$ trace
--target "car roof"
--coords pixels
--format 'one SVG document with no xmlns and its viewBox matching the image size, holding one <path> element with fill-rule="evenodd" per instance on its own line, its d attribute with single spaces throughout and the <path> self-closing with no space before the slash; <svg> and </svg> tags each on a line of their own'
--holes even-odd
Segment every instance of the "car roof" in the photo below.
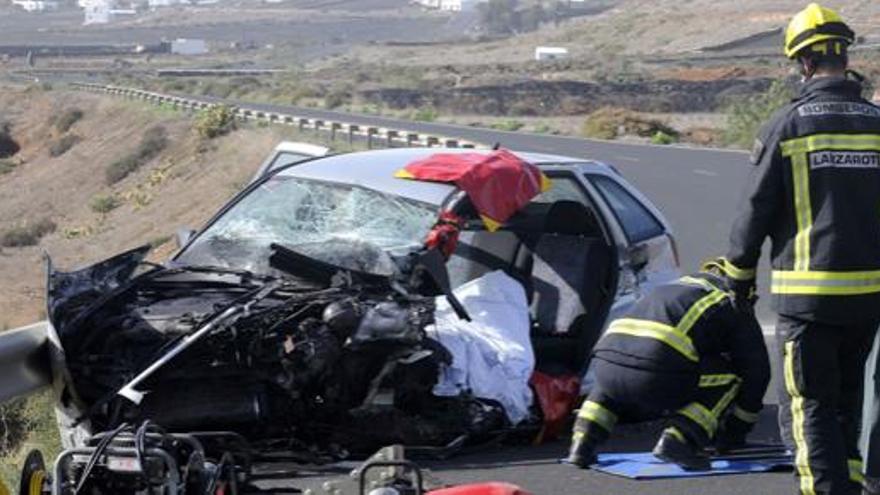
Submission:
<svg viewBox="0 0 880 495">
<path fill-rule="evenodd" d="M 422 159 L 437 153 L 451 153 L 455 154 L 489 150 L 433 148 L 395 148 L 333 155 L 304 162 L 281 170 L 277 175 L 356 185 L 381 192 L 440 206 L 455 189 L 454 185 L 397 178 L 395 173 L 414 160 Z M 537 165 L 548 164 L 580 164 L 608 169 L 607 165 L 587 160 L 555 155 L 518 152 L 514 152 L 521 158 Z"/>
</svg>

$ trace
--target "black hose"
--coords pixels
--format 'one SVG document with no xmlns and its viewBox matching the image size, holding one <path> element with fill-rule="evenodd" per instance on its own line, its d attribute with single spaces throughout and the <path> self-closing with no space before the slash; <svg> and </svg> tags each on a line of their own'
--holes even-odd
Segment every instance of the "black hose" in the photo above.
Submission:
<svg viewBox="0 0 880 495">
<path fill-rule="evenodd" d="M 74 495 L 79 495 L 80 492 L 84 487 L 92 471 L 103 453 L 115 437 L 124 431 L 131 428 L 127 423 L 123 423 L 118 427 L 100 440 L 94 451 L 90 457 L 88 462 L 74 491 Z"/>
</svg>

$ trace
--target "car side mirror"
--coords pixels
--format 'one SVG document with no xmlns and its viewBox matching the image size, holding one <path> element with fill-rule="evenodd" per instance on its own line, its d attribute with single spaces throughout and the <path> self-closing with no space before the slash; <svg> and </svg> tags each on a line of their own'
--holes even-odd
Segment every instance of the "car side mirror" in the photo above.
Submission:
<svg viewBox="0 0 880 495">
<path fill-rule="evenodd" d="M 190 240 L 194 237 L 196 231 L 192 229 L 183 227 L 177 229 L 176 234 L 175 233 L 177 248 L 179 249 L 188 244 Z"/>
</svg>

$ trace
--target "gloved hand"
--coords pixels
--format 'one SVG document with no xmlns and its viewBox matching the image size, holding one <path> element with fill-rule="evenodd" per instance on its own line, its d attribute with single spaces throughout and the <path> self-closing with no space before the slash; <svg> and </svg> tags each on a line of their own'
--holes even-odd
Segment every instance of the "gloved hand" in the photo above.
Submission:
<svg viewBox="0 0 880 495">
<path fill-rule="evenodd" d="M 745 446 L 747 434 L 751 431 L 753 424 L 746 422 L 731 414 L 724 421 L 719 427 L 714 440 L 715 449 L 719 453 L 725 453 Z"/>
<path fill-rule="evenodd" d="M 756 284 L 754 279 L 746 281 L 736 280 L 727 278 L 729 285 L 732 289 L 734 296 L 734 305 L 738 310 L 750 313 L 754 311 L 754 307 L 758 299 Z"/>
</svg>

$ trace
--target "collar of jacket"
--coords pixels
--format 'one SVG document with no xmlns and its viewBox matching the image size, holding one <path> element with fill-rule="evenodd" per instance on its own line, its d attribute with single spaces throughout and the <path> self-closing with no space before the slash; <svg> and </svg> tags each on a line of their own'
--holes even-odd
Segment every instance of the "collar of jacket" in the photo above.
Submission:
<svg viewBox="0 0 880 495">
<path fill-rule="evenodd" d="M 819 77 L 813 78 L 804 83 L 801 88 L 798 99 L 803 99 L 818 93 L 831 93 L 841 95 L 847 95 L 856 97 L 860 97 L 863 89 L 862 84 L 857 81 L 845 76 L 836 76 L 834 77 Z"/>
</svg>

